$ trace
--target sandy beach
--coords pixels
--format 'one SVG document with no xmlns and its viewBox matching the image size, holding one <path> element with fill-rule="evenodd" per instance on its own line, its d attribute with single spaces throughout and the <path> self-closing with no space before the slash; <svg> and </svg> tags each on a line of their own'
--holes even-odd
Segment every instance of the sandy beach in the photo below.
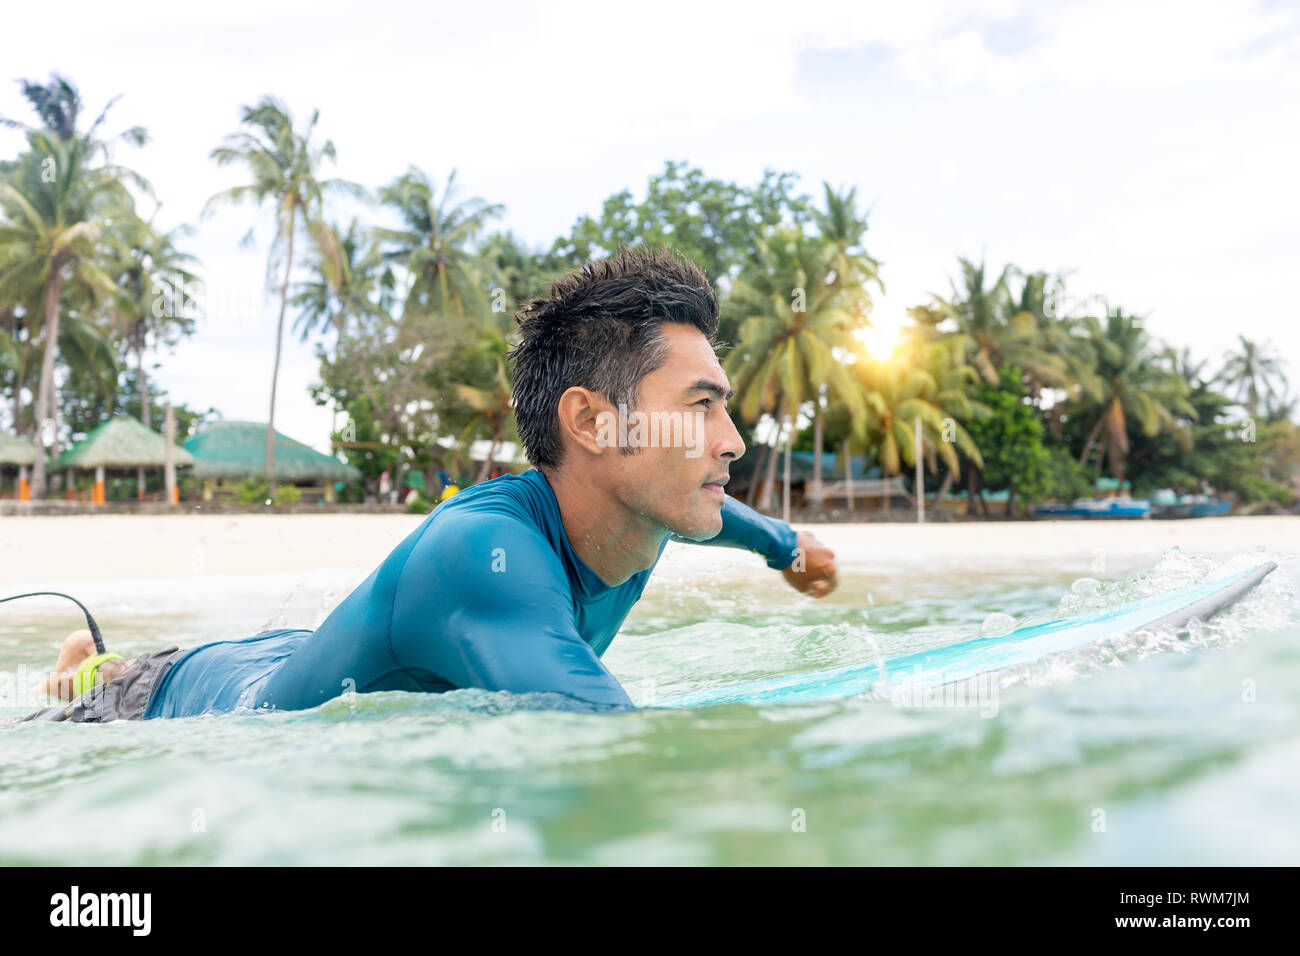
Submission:
<svg viewBox="0 0 1300 956">
<path fill-rule="evenodd" d="M 123 582 L 222 575 L 290 574 L 328 570 L 369 573 L 424 517 L 413 515 L 184 515 L 168 516 L 73 516 L 0 519 L 0 577 L 5 591 L 73 582 Z M 1300 517 L 1227 517 L 1177 521 L 1121 520 L 916 524 L 894 523 L 822 524 L 806 527 L 835 550 L 843 571 L 875 573 L 961 565 L 964 557 L 980 557 L 972 572 L 1057 566 L 1065 571 L 1103 570 L 1098 562 L 1113 562 L 1115 570 L 1151 564 L 1170 548 L 1217 554 L 1262 548 L 1270 552 L 1294 551 L 1300 538 Z M 763 567 L 757 556 L 671 543 L 655 575 L 692 574 L 717 564 L 723 552 L 740 559 L 724 565 L 743 571 Z"/>
</svg>

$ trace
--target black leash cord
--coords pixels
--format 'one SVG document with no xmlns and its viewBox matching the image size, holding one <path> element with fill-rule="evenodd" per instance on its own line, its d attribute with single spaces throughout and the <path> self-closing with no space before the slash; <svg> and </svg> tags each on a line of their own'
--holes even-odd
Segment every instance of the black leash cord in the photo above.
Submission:
<svg viewBox="0 0 1300 956">
<path fill-rule="evenodd" d="M 96 647 L 97 652 L 101 654 L 105 653 L 105 646 L 99 628 L 87 608 L 79 601 L 69 595 L 58 592 L 29 592 L 31 593 L 16 595 L 0 599 L 0 603 L 26 597 L 44 595 L 64 597 L 71 600 L 79 606 L 85 615 L 87 623 Z"/>
</svg>

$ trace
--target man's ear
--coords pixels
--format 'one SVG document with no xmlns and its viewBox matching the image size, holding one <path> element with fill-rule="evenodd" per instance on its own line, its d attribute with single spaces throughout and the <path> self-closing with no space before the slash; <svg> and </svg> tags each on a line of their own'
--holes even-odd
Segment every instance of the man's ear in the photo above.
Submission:
<svg viewBox="0 0 1300 956">
<path fill-rule="evenodd" d="M 617 418 L 607 399 L 595 391 L 577 386 L 569 387 L 561 396 L 557 406 L 557 415 L 561 433 L 591 455 L 602 455 L 606 448 L 617 446 Z"/>
</svg>

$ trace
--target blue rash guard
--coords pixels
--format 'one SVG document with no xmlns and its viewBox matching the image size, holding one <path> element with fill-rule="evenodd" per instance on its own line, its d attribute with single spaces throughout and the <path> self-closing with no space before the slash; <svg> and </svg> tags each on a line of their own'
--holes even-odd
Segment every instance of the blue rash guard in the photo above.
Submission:
<svg viewBox="0 0 1300 956">
<path fill-rule="evenodd" d="M 395 690 L 433 692 L 472 687 L 517 692 L 559 692 L 597 705 L 633 705 L 600 659 L 644 589 L 654 568 L 640 571 L 618 586 L 608 587 L 575 553 L 566 535 L 556 497 L 541 471 L 531 469 L 519 475 L 510 474 L 467 488 L 438 506 L 316 629 L 276 629 L 243 640 L 213 642 L 188 651 L 166 672 L 152 696 L 142 719 L 191 716 L 247 708 L 290 710 L 310 708 L 344 693 Z M 788 568 L 795 557 L 796 533 L 786 522 L 768 518 L 727 495 L 722 506 L 723 529 L 716 537 L 699 543 L 748 549 L 763 556 L 771 569 Z"/>
</svg>

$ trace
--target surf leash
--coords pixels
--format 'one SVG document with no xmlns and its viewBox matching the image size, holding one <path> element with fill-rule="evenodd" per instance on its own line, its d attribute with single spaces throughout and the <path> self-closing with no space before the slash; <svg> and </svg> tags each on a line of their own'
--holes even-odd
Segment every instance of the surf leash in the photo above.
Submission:
<svg viewBox="0 0 1300 956">
<path fill-rule="evenodd" d="M 107 653 L 99 628 L 88 609 L 79 601 L 71 596 L 60 592 L 52 592 L 42 591 L 16 595 L 0 599 L 0 603 L 28 597 L 44 595 L 63 597 L 76 603 L 83 611 L 97 651 L 101 655 Z"/>
</svg>

